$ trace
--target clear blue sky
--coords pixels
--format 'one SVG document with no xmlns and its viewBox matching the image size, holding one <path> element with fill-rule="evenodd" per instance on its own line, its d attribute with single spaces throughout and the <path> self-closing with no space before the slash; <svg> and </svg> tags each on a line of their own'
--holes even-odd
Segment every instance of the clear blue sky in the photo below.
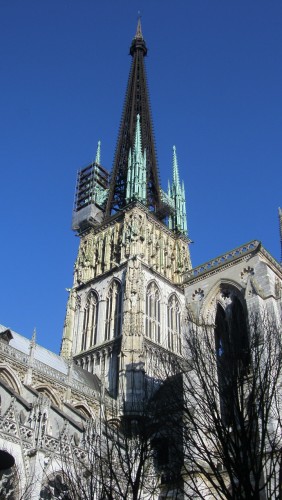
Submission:
<svg viewBox="0 0 282 500">
<path fill-rule="evenodd" d="M 129 48 L 137 24 L 137 11 L 141 10 L 143 33 L 148 46 L 147 71 L 162 186 L 166 188 L 171 169 L 172 145 L 176 144 L 181 178 L 185 180 L 190 238 L 194 241 L 191 250 L 193 265 L 197 265 L 252 239 L 259 239 L 277 260 L 280 256 L 277 207 L 281 204 L 282 62 L 282 0 L 6 0 L 0 0 L 0 40 L 1 62 L 0 121 L 1 200 L 1 283 L 0 322 L 30 338 L 36 325 L 39 343 L 58 352 L 62 333 L 67 295 L 65 288 L 72 287 L 72 274 L 79 241 L 70 230 L 76 171 L 94 158 L 98 139 L 102 140 L 102 165 L 111 169 L 130 63 Z"/>
</svg>

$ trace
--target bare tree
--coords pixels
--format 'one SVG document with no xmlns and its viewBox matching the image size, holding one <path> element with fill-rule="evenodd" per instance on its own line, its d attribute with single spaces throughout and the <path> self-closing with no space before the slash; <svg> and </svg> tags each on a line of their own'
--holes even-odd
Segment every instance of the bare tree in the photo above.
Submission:
<svg viewBox="0 0 282 500">
<path fill-rule="evenodd" d="M 158 364 L 161 373 L 147 381 L 150 389 L 141 401 L 136 397 L 137 406 L 130 408 L 126 399 L 123 410 L 114 405 L 105 412 L 102 404 L 100 418 L 95 421 L 90 421 L 79 444 L 61 441 L 60 460 L 62 471 L 60 480 L 64 491 L 64 500 L 115 499 L 193 498 L 239 500 L 281 499 L 281 472 L 282 429 L 281 412 L 282 351 L 281 326 L 269 314 L 255 315 L 247 321 L 236 303 L 232 315 L 228 318 L 218 309 L 214 325 L 189 323 L 183 358 L 160 354 Z"/>
<path fill-rule="evenodd" d="M 183 465 L 182 469 L 183 489 L 186 498 L 241 499 L 281 499 L 281 460 L 282 430 L 281 413 L 282 349 L 281 328 L 269 314 L 251 316 L 248 326 L 241 316 L 229 324 L 219 310 L 215 325 L 202 324 L 198 326 L 191 322 L 187 336 L 187 360 L 184 367 L 179 364 L 175 370 L 179 373 L 170 379 L 170 387 L 174 388 L 170 393 L 170 418 L 178 414 L 178 427 L 174 424 L 174 432 L 179 434 L 178 445 L 182 440 Z"/>
<path fill-rule="evenodd" d="M 23 486 L 20 481 L 20 477 L 23 476 L 23 472 L 16 464 L 14 458 L 8 450 L 3 450 L 3 448 L 0 452 L 0 499 L 11 500 L 28 500 L 31 496 L 33 492 L 35 486 L 35 482 L 33 478 L 28 478 L 28 480 Z"/>
<path fill-rule="evenodd" d="M 152 419 L 152 413 L 150 402 L 139 405 L 137 410 L 122 414 L 118 412 L 115 403 L 107 415 L 104 408 L 99 419 L 89 421 L 80 443 L 66 442 L 62 435 L 56 461 L 61 471 L 51 475 L 41 494 L 41 498 L 61 498 L 65 500 L 89 500 L 106 499 L 110 500 L 125 499 L 138 500 L 142 498 L 158 498 L 154 495 L 158 490 L 158 479 L 155 472 L 156 450 L 155 444 L 156 430 L 156 419 Z"/>
</svg>

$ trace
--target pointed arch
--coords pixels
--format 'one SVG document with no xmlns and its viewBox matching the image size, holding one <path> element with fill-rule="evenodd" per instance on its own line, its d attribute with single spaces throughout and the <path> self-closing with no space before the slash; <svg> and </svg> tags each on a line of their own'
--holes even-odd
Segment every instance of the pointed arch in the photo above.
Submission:
<svg viewBox="0 0 282 500">
<path fill-rule="evenodd" d="M 181 338 L 181 314 L 180 303 L 176 295 L 177 294 L 171 294 L 168 300 L 167 311 L 168 340 L 168 347 L 169 349 L 178 353 L 181 353 L 182 349 Z"/>
<path fill-rule="evenodd" d="M 239 286 L 235 286 L 233 282 L 222 280 L 213 287 L 207 298 L 205 308 L 202 314 L 202 322 L 206 325 L 215 325 L 214 329 L 215 335 L 215 348 L 218 354 L 222 357 L 223 353 L 230 355 L 230 349 L 232 349 L 232 359 L 242 358 L 244 352 L 248 352 L 248 313 L 246 303 L 241 290 Z"/>
<path fill-rule="evenodd" d="M 219 302 L 224 310 L 227 306 L 226 297 L 226 292 L 228 292 L 232 297 L 236 296 L 242 304 L 245 311 L 246 316 L 247 312 L 243 295 L 243 289 L 241 285 L 234 280 L 226 279 L 219 279 L 214 285 L 206 296 L 201 310 L 200 316 L 201 321 L 205 324 L 214 324 L 215 320 L 217 305 Z"/>
<path fill-rule="evenodd" d="M 54 393 L 50 388 L 44 385 L 40 385 L 36 387 L 35 388 L 38 393 L 42 393 L 49 398 L 52 403 L 57 406 L 60 407 L 60 401 Z"/>
<path fill-rule="evenodd" d="M 160 343 L 161 319 L 161 310 L 160 301 L 161 297 L 159 287 L 155 281 L 151 281 L 148 285 L 146 291 L 146 309 L 145 313 L 146 317 L 146 335 L 155 342 Z"/>
<path fill-rule="evenodd" d="M 1 447 L 0 452 L 0 498 L 14 499 L 20 497 L 20 488 L 21 484 L 18 466 L 17 465 L 14 451 L 9 450 L 9 452 L 6 447 Z M 21 480 L 23 479 L 21 476 Z"/>
<path fill-rule="evenodd" d="M 21 396 L 22 391 L 21 389 L 22 385 L 20 380 L 18 377 L 11 369 L 6 363 L 0 363 L 0 376 L 7 384 L 9 386 L 17 393 Z"/>
<path fill-rule="evenodd" d="M 248 325 L 246 310 L 244 306 L 244 299 L 238 290 L 226 285 L 220 288 L 220 292 L 217 298 L 215 316 L 215 326 L 214 331 L 217 368 L 220 401 L 222 416 L 227 425 L 234 421 L 234 416 L 236 412 L 236 406 L 234 398 L 234 390 L 242 381 L 247 373 L 250 361 Z"/>
<path fill-rule="evenodd" d="M 81 350 L 85 350 L 93 346 L 97 343 L 97 334 L 98 306 L 99 304 L 97 291 L 91 290 L 88 295 L 85 306 L 84 310 L 83 323 L 83 330 L 81 342 Z"/>
<path fill-rule="evenodd" d="M 122 306 L 122 287 L 120 281 L 116 279 L 113 279 L 109 287 L 106 299 L 106 309 L 105 332 L 105 340 L 109 340 L 112 338 L 118 337 L 121 333 Z"/>
<path fill-rule="evenodd" d="M 52 471 L 52 473 L 47 476 L 41 487 L 39 499 L 49 499 L 58 500 L 64 498 L 70 498 L 69 494 L 72 489 L 69 483 L 70 478 L 68 476 L 63 470 Z"/>
<path fill-rule="evenodd" d="M 88 419 L 93 418 L 93 416 L 90 409 L 89 409 L 88 405 L 87 405 L 83 403 L 78 403 L 74 405 L 74 408 L 80 412 L 84 417 Z"/>
</svg>

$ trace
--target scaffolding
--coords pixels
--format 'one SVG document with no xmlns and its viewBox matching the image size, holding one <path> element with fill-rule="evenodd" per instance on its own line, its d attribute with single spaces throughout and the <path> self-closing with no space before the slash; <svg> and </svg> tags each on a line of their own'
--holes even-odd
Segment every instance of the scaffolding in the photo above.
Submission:
<svg viewBox="0 0 282 500">
<path fill-rule="evenodd" d="M 90 226 L 96 225 L 102 221 L 109 188 L 110 175 L 109 172 L 96 162 L 94 162 L 89 165 L 78 172 L 72 221 L 72 226 L 73 230 L 83 230 Z"/>
</svg>

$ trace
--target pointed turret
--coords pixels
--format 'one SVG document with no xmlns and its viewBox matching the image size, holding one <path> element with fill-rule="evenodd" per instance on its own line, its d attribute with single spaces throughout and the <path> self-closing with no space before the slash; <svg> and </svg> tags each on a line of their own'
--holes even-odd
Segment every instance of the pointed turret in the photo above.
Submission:
<svg viewBox="0 0 282 500">
<path fill-rule="evenodd" d="M 176 148 L 177 147 L 173 146 L 173 183 L 179 190 L 179 173 L 177 157 L 176 152 Z"/>
<path fill-rule="evenodd" d="M 121 122 L 114 161 L 108 198 L 105 215 L 108 216 L 121 209 L 126 205 L 129 198 L 128 193 L 128 179 L 130 166 L 129 163 L 130 149 L 132 154 L 135 147 L 137 121 L 135 116 L 139 115 L 140 131 L 140 143 L 142 143 L 143 155 L 146 150 L 146 177 L 145 182 L 146 190 L 143 201 L 149 209 L 155 212 L 160 218 L 161 200 L 161 193 L 158 172 L 149 100 L 144 62 L 144 58 L 147 53 L 146 43 L 143 37 L 140 18 L 139 17 L 136 32 L 130 48 L 130 53 L 132 60 Z"/>
<path fill-rule="evenodd" d="M 95 161 L 96 164 L 101 165 L 101 141 L 99 140 L 98 142 L 96 154 Z"/>
<path fill-rule="evenodd" d="M 35 347 L 36 345 L 36 328 L 34 328 L 31 340 L 30 341 L 30 354 Z"/>
<path fill-rule="evenodd" d="M 128 167 L 127 177 L 126 198 L 126 203 L 136 200 L 140 201 L 145 204 L 146 202 L 146 150 L 142 155 L 142 143 L 141 136 L 140 117 L 139 113 L 137 116 L 137 120 L 135 136 L 134 149 L 132 155 L 131 149 L 129 150 Z"/>
<path fill-rule="evenodd" d="M 187 236 L 187 224 L 186 213 L 185 192 L 184 183 L 180 184 L 179 175 L 179 171 L 176 151 L 176 147 L 173 145 L 173 180 L 171 188 L 169 186 L 168 195 L 172 201 L 174 209 L 173 213 L 169 216 L 168 225 L 169 223 L 169 228 L 176 232 L 179 232 Z"/>
</svg>

